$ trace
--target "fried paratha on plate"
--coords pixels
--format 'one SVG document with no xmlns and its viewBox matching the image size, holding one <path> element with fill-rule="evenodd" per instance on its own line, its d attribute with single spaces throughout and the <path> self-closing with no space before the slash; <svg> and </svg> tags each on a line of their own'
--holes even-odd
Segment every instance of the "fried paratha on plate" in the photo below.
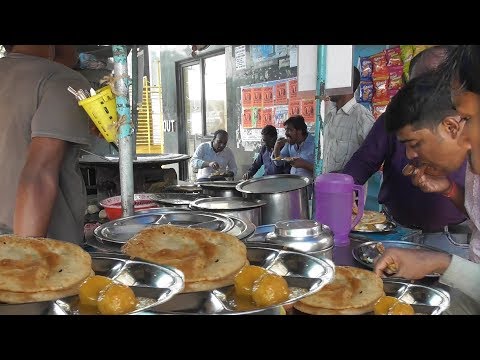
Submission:
<svg viewBox="0 0 480 360">
<path fill-rule="evenodd" d="M 208 290 L 232 284 L 234 276 L 247 262 L 246 245 L 230 234 L 203 229 L 197 229 L 187 228 L 170 225 L 162 225 L 146 228 L 138 233 L 122 246 L 122 252 L 132 257 L 140 258 L 154 263 L 172 266 L 182 271 L 185 277 L 185 288 L 184 292 Z"/>
<path fill-rule="evenodd" d="M 92 274 L 92 261 L 89 254 L 77 245 L 67 242 L 44 238 L 38 238 L 22 237 L 14 235 L 2 235 L 0 239 L 0 302 L 17 303 L 51 300 L 70 295 L 75 292 L 82 281 Z"/>
<path fill-rule="evenodd" d="M 319 291 L 312 295 L 302 299 L 294 305 L 295 309 L 308 314 L 320 315 L 325 314 L 344 314 L 349 315 L 362 314 L 373 311 L 373 306 L 378 299 L 384 295 L 382 279 L 371 271 L 353 267 L 343 266 L 337 266 L 335 269 L 335 276 L 334 281 L 328 284 Z"/>
<path fill-rule="evenodd" d="M 355 226 L 354 231 L 372 231 L 376 230 L 375 225 L 382 224 L 387 221 L 385 214 L 376 211 L 364 210 L 363 215 L 359 223 Z M 356 215 L 352 215 L 352 221 L 355 219 Z"/>
</svg>

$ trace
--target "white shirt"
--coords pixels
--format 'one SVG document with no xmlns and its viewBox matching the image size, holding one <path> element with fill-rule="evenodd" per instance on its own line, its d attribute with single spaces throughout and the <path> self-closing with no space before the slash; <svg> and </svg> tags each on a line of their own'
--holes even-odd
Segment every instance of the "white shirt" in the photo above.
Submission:
<svg viewBox="0 0 480 360">
<path fill-rule="evenodd" d="M 374 118 L 370 111 L 366 109 L 363 105 L 357 103 L 354 97 L 338 110 L 336 106 L 332 106 L 325 117 L 324 126 L 324 136 L 323 173 L 342 170 L 351 157 L 358 149 L 363 142 L 374 123 Z"/>
<path fill-rule="evenodd" d="M 471 170 L 470 163 L 467 167 L 465 179 L 465 207 L 470 219 L 470 223 L 469 224 L 472 230 L 472 235 L 470 243 L 469 256 L 469 260 L 480 264 L 480 191 L 480 175 L 474 174 Z"/>
<path fill-rule="evenodd" d="M 199 145 L 195 151 L 191 161 L 192 166 L 194 169 L 198 169 L 198 173 L 197 178 L 207 177 L 215 172 L 223 173 L 228 171 L 232 171 L 236 176 L 237 172 L 237 167 L 233 152 L 230 148 L 226 147 L 220 152 L 215 152 L 210 142 L 206 142 Z M 201 167 L 208 165 L 204 163 L 209 163 L 214 161 L 217 162 L 220 166 L 219 170 L 214 170 L 210 167 Z"/>
</svg>

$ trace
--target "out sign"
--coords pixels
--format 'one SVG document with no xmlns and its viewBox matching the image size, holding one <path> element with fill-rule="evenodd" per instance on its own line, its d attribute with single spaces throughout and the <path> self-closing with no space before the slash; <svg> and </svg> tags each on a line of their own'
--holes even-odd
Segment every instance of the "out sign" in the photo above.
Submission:
<svg viewBox="0 0 480 360">
<path fill-rule="evenodd" d="M 164 132 L 176 132 L 175 120 L 165 120 L 163 121 L 164 125 Z"/>
</svg>

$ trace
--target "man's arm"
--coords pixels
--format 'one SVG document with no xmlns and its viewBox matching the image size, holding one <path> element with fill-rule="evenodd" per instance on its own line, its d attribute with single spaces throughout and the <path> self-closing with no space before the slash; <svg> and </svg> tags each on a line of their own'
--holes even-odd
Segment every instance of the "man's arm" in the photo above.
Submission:
<svg viewBox="0 0 480 360">
<path fill-rule="evenodd" d="M 66 141 L 51 138 L 41 137 L 35 137 L 30 144 L 26 162 L 20 176 L 17 191 L 14 219 L 14 233 L 22 236 L 43 237 L 47 236 L 48 229 L 54 204 L 56 200 L 58 189 L 59 175 L 64 155 L 68 145 Z"/>
<path fill-rule="evenodd" d="M 395 140 L 394 135 L 387 134 L 385 127 L 385 122 L 382 114 L 375 122 L 359 149 L 355 152 L 345 166 L 342 172 L 351 175 L 354 179 L 356 184 L 362 185 L 375 173 L 379 170 L 381 165 L 390 154 L 390 148 Z"/>
<path fill-rule="evenodd" d="M 193 168 L 195 169 L 199 169 L 204 168 L 209 166 L 209 162 L 203 160 L 204 154 L 204 148 L 203 144 L 200 144 L 195 151 L 194 155 L 192 156 L 191 163 Z"/>
<path fill-rule="evenodd" d="M 256 172 L 260 169 L 260 168 L 263 164 L 263 154 L 265 151 L 265 146 L 262 146 L 261 150 L 249 169 L 247 170 L 248 178 L 250 178 L 257 173 Z"/>
</svg>

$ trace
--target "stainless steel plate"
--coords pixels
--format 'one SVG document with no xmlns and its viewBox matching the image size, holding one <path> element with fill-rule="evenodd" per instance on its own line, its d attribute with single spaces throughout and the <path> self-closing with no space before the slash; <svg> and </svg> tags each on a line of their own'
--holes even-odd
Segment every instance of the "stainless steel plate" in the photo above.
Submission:
<svg viewBox="0 0 480 360">
<path fill-rule="evenodd" d="M 156 213 L 152 212 L 123 218 L 108 222 L 96 228 L 94 234 L 100 242 L 123 244 L 140 231 L 150 226 L 170 224 L 185 227 L 204 228 L 224 232 L 230 231 L 234 226 L 233 220 L 228 217 L 219 214 L 193 211 L 176 211 L 164 212 L 163 211 Z"/>
<path fill-rule="evenodd" d="M 394 230 L 397 226 L 396 224 L 390 221 L 387 221 L 387 222 L 379 224 L 371 225 L 372 227 L 368 229 L 362 230 L 352 230 L 352 232 L 357 233 L 384 233 L 389 232 Z"/>
<path fill-rule="evenodd" d="M 291 304 L 319 290 L 334 278 L 334 265 L 330 260 L 321 259 L 302 253 L 275 249 L 267 247 L 252 245 L 247 245 L 247 256 L 250 264 L 263 267 L 285 278 L 291 291 L 290 297 L 287 301 L 273 306 L 243 310 L 238 310 L 235 306 L 235 302 L 233 298 L 233 285 L 210 291 L 191 293 L 178 294 L 170 301 L 150 309 L 149 311 L 157 313 L 184 314 L 248 314 L 263 313 L 283 305 Z"/>
<path fill-rule="evenodd" d="M 450 304 L 450 295 L 445 290 L 424 285 L 416 284 L 404 281 L 389 279 L 384 279 L 384 290 L 386 295 L 395 297 L 402 301 L 412 305 L 416 314 L 434 315 L 438 315 L 447 310 Z"/>
<path fill-rule="evenodd" d="M 240 240 L 244 240 L 251 236 L 255 231 L 256 227 L 255 226 L 252 222 L 232 216 L 228 216 L 234 221 L 234 226 L 228 233 L 234 236 L 235 236 Z"/>
<path fill-rule="evenodd" d="M 184 278 L 183 273 L 178 270 L 168 266 L 164 266 L 140 261 L 131 260 L 124 256 L 120 256 L 111 254 L 91 253 L 92 259 L 92 268 L 96 275 L 100 275 L 108 277 L 120 283 L 130 286 L 138 299 L 138 303 L 136 309 L 128 314 L 144 312 L 150 308 L 157 306 L 171 299 L 184 288 Z M 78 296 L 69 296 L 55 301 L 52 311 L 56 314 L 75 315 L 82 314 L 79 308 L 79 301 Z"/>
<path fill-rule="evenodd" d="M 247 194 L 254 194 L 258 193 L 265 194 L 270 194 L 291 191 L 303 188 L 310 184 L 311 180 L 307 177 L 287 174 L 279 174 L 275 175 L 271 175 L 250 179 L 237 184 L 236 189 L 241 192 Z"/>
<path fill-rule="evenodd" d="M 377 248 L 378 241 L 371 241 L 369 242 L 361 243 L 352 249 L 352 254 L 356 261 L 372 269 L 373 269 L 373 263 L 375 258 L 380 255 L 380 254 Z M 381 241 L 385 248 L 394 247 L 404 248 L 411 249 L 421 249 L 441 252 L 448 253 L 443 250 L 425 245 L 415 243 L 411 242 L 401 241 Z M 426 277 L 438 277 L 440 274 L 430 274 Z"/>
<path fill-rule="evenodd" d="M 207 181 L 203 182 L 198 182 L 194 184 L 201 186 L 202 188 L 213 189 L 235 189 L 236 187 L 240 182 L 238 181 Z"/>
<path fill-rule="evenodd" d="M 209 198 L 209 196 L 201 194 L 176 193 L 175 193 L 158 193 L 160 194 L 155 194 L 155 198 L 158 203 L 170 206 L 180 206 L 182 205 L 187 206 L 196 200 L 207 198 Z"/>
</svg>

